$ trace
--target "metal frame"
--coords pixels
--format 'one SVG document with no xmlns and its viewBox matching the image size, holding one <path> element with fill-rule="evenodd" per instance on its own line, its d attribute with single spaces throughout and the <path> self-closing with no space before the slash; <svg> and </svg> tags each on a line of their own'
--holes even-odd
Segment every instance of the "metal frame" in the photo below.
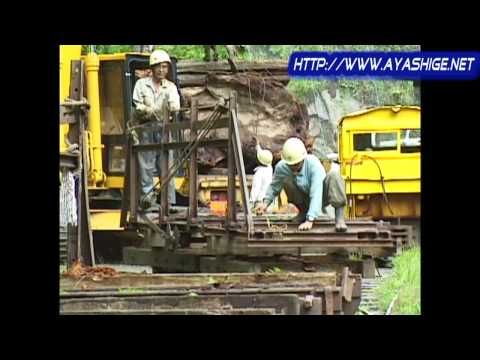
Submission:
<svg viewBox="0 0 480 360">
<path fill-rule="evenodd" d="M 129 170 L 129 175 L 126 180 L 126 189 L 128 188 L 129 195 L 122 208 L 122 226 L 126 225 L 126 211 L 130 212 L 130 223 L 138 223 L 137 209 L 139 197 L 137 153 L 143 151 L 158 150 L 163 152 L 161 167 L 162 177 L 161 181 L 162 187 L 160 192 L 161 204 L 158 224 L 166 224 L 171 220 L 168 215 L 168 189 L 169 185 L 164 176 L 168 171 L 168 150 L 184 148 L 195 138 L 197 131 L 206 123 L 198 121 L 198 102 L 194 100 L 191 106 L 191 120 L 174 123 L 165 123 L 162 127 L 162 141 L 158 144 L 145 144 L 133 145 L 129 141 L 126 165 Z M 211 129 L 227 128 L 229 135 L 227 139 L 206 139 L 199 142 L 189 157 L 189 170 L 190 192 L 189 200 L 190 210 L 187 217 L 187 223 L 196 223 L 198 214 L 198 204 L 196 195 L 198 180 L 198 175 L 196 157 L 198 147 L 211 145 L 220 146 L 228 146 L 228 204 L 232 204 L 228 209 L 225 219 L 227 229 L 237 223 L 237 217 L 235 205 L 235 168 L 240 179 L 243 205 L 246 216 L 246 224 L 249 231 L 252 225 L 252 216 L 248 204 L 248 191 L 242 153 L 236 113 L 236 94 L 232 93 L 228 101 L 229 105 L 227 117 L 221 117 L 215 121 Z M 171 141 L 171 133 L 176 131 L 190 129 L 190 142 L 176 141 Z"/>
<path fill-rule="evenodd" d="M 87 112 L 89 107 L 88 103 L 83 96 L 84 72 L 84 62 L 79 60 L 72 61 L 71 72 L 71 82 L 69 99 L 60 104 L 60 123 L 70 123 L 68 137 L 70 142 L 78 144 L 79 150 L 79 155 L 74 155 L 66 153 L 60 154 L 60 168 L 74 169 L 80 167 L 80 174 L 78 186 L 77 205 L 78 203 L 78 224 L 76 228 L 68 230 L 68 242 L 67 249 L 68 267 L 76 260 L 80 260 L 86 265 L 95 265 L 95 258 L 92 233 L 90 221 L 90 213 L 88 193 L 88 186 L 87 151 L 85 137 L 85 129 L 87 125 Z"/>
<path fill-rule="evenodd" d="M 216 145 L 227 146 L 228 202 L 225 218 L 213 216 L 207 218 L 198 216 L 197 191 L 198 177 L 195 148 L 189 159 L 189 209 L 184 217 L 169 216 L 167 196 L 169 183 L 164 183 L 161 188 L 161 207 L 157 223 L 143 214 L 140 220 L 137 213 L 138 195 L 139 190 L 136 155 L 139 151 L 156 149 L 164 152 L 162 168 L 162 175 L 167 173 L 166 157 L 168 150 L 185 147 L 190 142 L 174 142 L 169 140 L 169 132 L 190 129 L 190 141 L 196 138 L 196 132 L 204 126 L 206 121 L 198 121 L 198 109 L 202 108 L 196 100 L 192 101 L 190 119 L 177 123 L 168 123 L 163 125 L 163 138 L 161 144 L 129 145 L 127 165 L 130 174 L 126 179 L 126 189 L 128 194 L 122 210 L 122 226 L 128 225 L 138 228 L 147 227 L 165 239 L 165 246 L 160 246 L 177 253 L 203 256 L 232 255 L 245 255 L 249 256 L 264 255 L 299 254 L 306 251 L 319 251 L 330 253 L 345 250 L 365 253 L 371 255 L 387 256 L 397 253 L 402 244 L 402 233 L 394 234 L 386 224 L 370 221 L 347 222 L 350 229 L 345 233 L 336 233 L 333 221 L 329 219 L 317 220 L 313 230 L 306 232 L 298 231 L 298 225 L 286 221 L 270 220 L 266 217 L 257 217 L 254 222 L 248 203 L 249 193 L 246 181 L 237 115 L 236 96 L 233 92 L 229 99 L 227 116 L 218 118 L 211 128 L 228 128 L 228 139 L 203 139 L 197 146 Z M 237 214 L 236 203 L 236 175 L 239 175 L 241 195 L 243 206 L 243 214 Z M 178 249 L 179 237 L 183 237 L 183 247 Z M 129 224 L 125 221 L 130 210 Z M 170 246 L 173 240 L 176 246 Z"/>
</svg>

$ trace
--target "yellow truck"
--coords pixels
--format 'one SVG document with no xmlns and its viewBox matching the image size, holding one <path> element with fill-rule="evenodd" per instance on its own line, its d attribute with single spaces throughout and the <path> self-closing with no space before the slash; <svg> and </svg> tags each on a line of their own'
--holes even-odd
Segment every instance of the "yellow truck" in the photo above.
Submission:
<svg viewBox="0 0 480 360">
<path fill-rule="evenodd" d="M 416 106 L 383 106 L 368 109 L 348 114 L 342 118 L 339 124 L 339 156 L 341 164 L 341 172 L 346 184 L 346 191 L 348 199 L 348 216 L 352 219 L 368 217 L 377 220 L 387 220 L 392 223 L 396 223 L 413 226 L 413 238 L 420 241 L 421 167 L 421 108 Z"/>
</svg>

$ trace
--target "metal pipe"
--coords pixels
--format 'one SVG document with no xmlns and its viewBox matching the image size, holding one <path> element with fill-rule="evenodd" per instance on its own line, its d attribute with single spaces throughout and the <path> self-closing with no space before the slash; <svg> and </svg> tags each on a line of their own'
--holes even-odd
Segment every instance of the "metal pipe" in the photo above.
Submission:
<svg viewBox="0 0 480 360">
<path fill-rule="evenodd" d="M 88 128 L 92 135 L 92 140 L 90 145 L 93 151 L 93 156 L 91 164 L 91 171 L 89 175 L 90 184 L 94 186 L 100 185 L 101 187 L 105 181 L 106 177 L 103 171 L 102 156 L 101 129 L 100 104 L 99 95 L 99 75 L 98 75 L 100 64 L 98 55 L 91 51 L 86 57 L 85 60 L 87 75 L 87 95 L 90 106 Z"/>
</svg>

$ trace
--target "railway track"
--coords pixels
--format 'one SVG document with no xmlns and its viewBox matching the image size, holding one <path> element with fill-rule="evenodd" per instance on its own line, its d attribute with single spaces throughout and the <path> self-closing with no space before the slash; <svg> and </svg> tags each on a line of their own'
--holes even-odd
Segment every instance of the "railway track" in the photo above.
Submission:
<svg viewBox="0 0 480 360">
<path fill-rule="evenodd" d="M 359 308 L 359 312 L 365 315 L 385 315 L 385 313 L 380 307 L 379 300 L 375 292 L 381 283 L 387 278 L 393 274 L 393 269 L 389 268 L 378 268 L 379 273 L 375 278 L 369 279 L 362 279 L 361 290 L 361 300 Z"/>
<path fill-rule="evenodd" d="M 108 269 L 109 277 L 104 277 L 97 267 L 93 272 L 79 274 L 81 278 L 63 275 L 60 279 L 60 314 L 90 314 L 94 315 L 107 314 L 231 314 L 314 315 L 329 315 L 354 314 L 360 301 L 361 276 L 350 273 L 346 267 L 340 276 L 335 272 L 295 273 L 227 273 L 195 274 L 116 274 L 114 269 Z"/>
</svg>

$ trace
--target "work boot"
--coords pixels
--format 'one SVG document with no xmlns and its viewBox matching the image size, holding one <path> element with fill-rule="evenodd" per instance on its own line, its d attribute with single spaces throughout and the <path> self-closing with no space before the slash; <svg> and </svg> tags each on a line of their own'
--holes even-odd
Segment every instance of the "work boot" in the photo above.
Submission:
<svg viewBox="0 0 480 360">
<path fill-rule="evenodd" d="M 140 208 L 144 211 L 148 211 L 155 203 L 155 195 L 151 193 L 147 195 L 142 195 L 140 199 Z"/>
<path fill-rule="evenodd" d="M 344 217 L 344 207 L 339 207 L 341 208 L 335 208 L 335 228 L 336 232 L 346 232 L 347 230 L 347 228 Z"/>
</svg>

